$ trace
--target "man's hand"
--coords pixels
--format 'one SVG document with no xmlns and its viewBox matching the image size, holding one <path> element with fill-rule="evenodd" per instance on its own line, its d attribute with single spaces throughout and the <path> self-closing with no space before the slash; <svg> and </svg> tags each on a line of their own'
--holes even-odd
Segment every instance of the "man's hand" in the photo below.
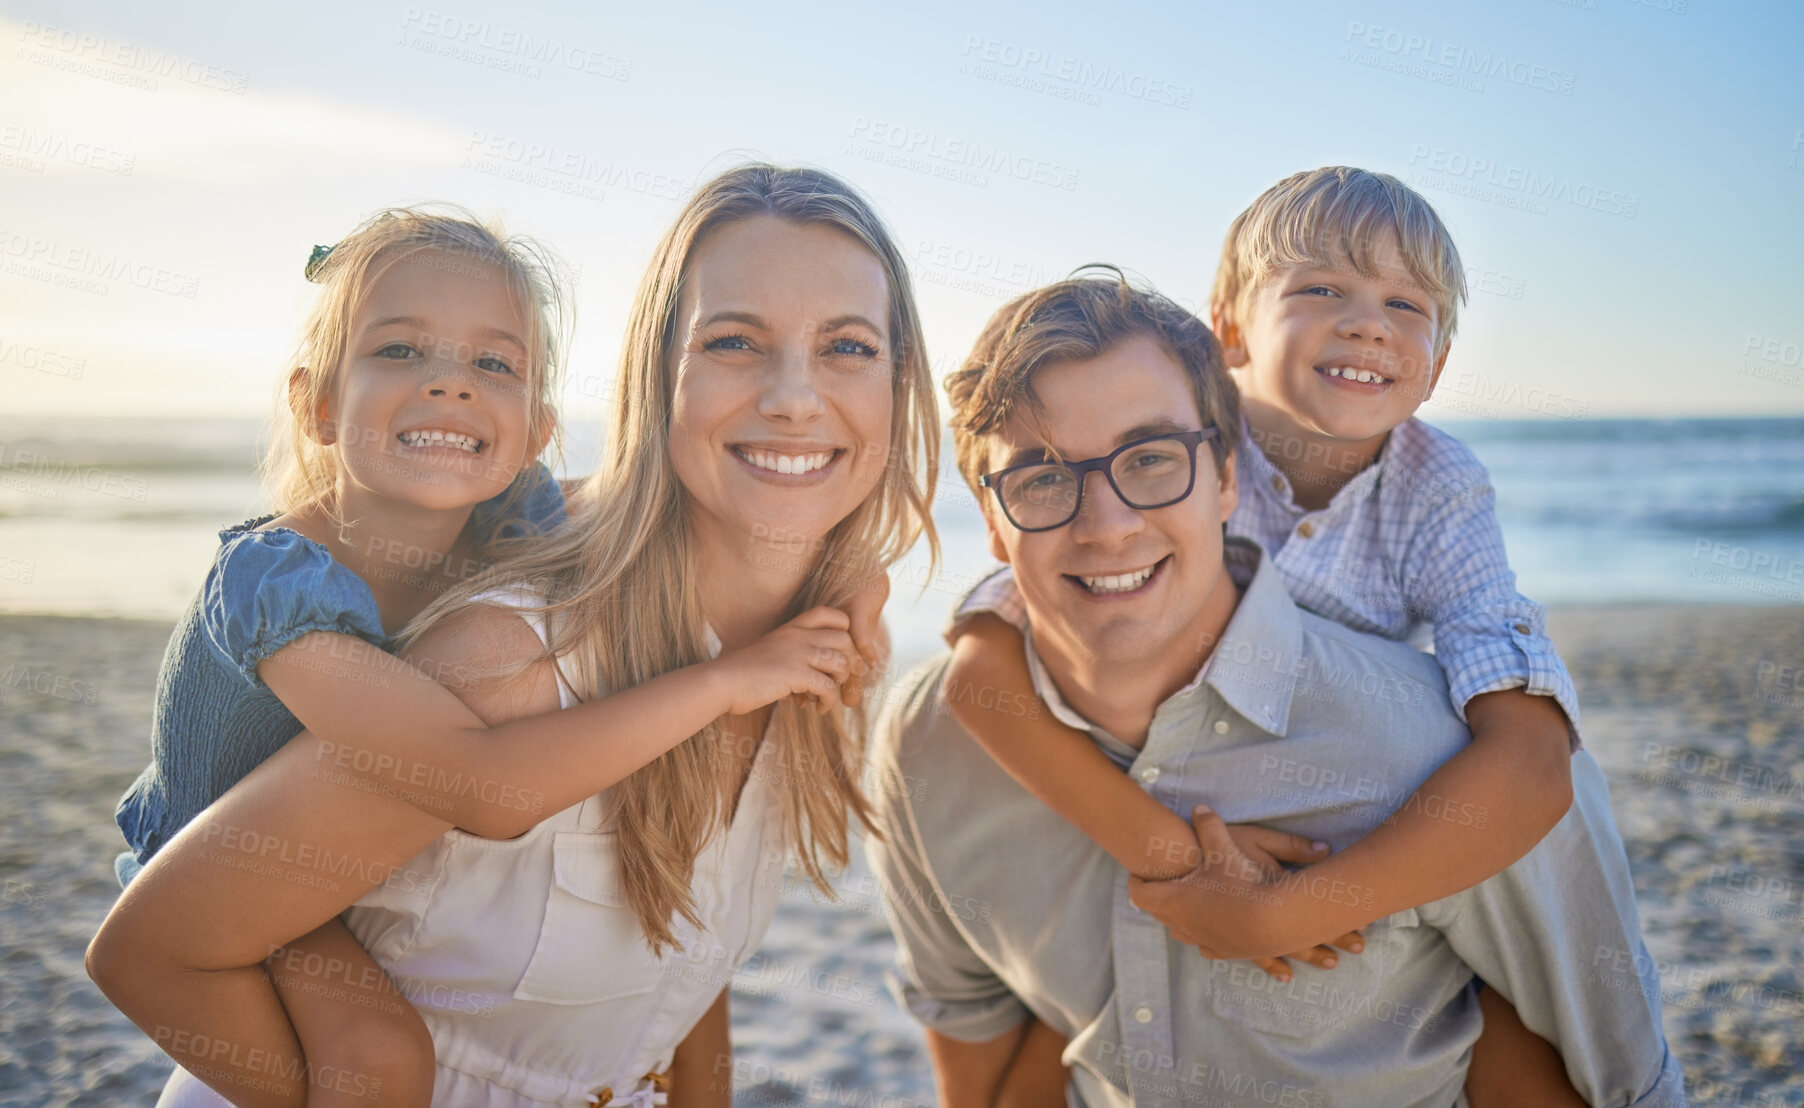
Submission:
<svg viewBox="0 0 1804 1108">
<path fill-rule="evenodd" d="M 1275 958 L 1261 953 L 1268 929 L 1281 915 L 1308 910 L 1305 905 L 1294 905 L 1272 885 L 1284 875 L 1283 863 L 1310 864 L 1323 860 L 1328 854 L 1328 844 L 1313 842 L 1301 836 L 1252 825 L 1227 825 L 1213 809 L 1200 805 L 1193 810 L 1193 824 L 1201 852 L 1200 865 L 1181 878 L 1152 882 L 1130 877 L 1130 900 L 1138 907 L 1153 914 L 1177 937 L 1211 958 L 1248 958 L 1273 977 L 1287 981 L 1292 973 L 1284 959 L 1293 959 L 1330 969 L 1339 961 L 1334 946 L 1356 953 L 1363 949 L 1363 938 L 1358 931 L 1347 932 L 1327 944 L 1313 946 Z"/>
</svg>

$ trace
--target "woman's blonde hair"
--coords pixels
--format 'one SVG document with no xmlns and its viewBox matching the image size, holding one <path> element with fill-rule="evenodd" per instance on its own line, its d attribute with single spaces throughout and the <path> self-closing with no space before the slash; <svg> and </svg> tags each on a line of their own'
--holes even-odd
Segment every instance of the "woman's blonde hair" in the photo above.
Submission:
<svg viewBox="0 0 1804 1108">
<path fill-rule="evenodd" d="M 1211 309 L 1244 327 L 1250 302 L 1259 285 L 1276 270 L 1305 266 L 1331 268 L 1347 261 L 1365 276 L 1375 276 L 1384 262 L 1376 249 L 1386 231 L 1396 234 L 1406 272 L 1430 295 L 1437 309 L 1434 357 L 1444 355 L 1456 331 L 1459 305 L 1467 299 L 1465 272 L 1450 232 L 1427 199 L 1391 175 L 1347 166 L 1328 166 L 1291 175 L 1268 189 L 1234 220 L 1227 233 L 1211 296 Z"/>
<path fill-rule="evenodd" d="M 336 387 L 356 319 L 376 282 L 395 264 L 411 261 L 461 275 L 485 276 L 492 270 L 500 272 L 526 323 L 529 364 L 523 378 L 529 401 L 529 439 L 556 437 L 555 400 L 561 387 L 558 373 L 570 317 L 559 264 L 545 247 L 453 206 L 389 208 L 370 217 L 324 254 L 318 249 L 306 268 L 307 277 L 321 286 L 301 334 L 290 374 L 276 406 L 275 428 L 263 464 L 264 480 L 278 514 L 320 507 L 339 523 L 334 493 L 341 463 L 338 451 L 321 441 L 315 417 Z M 494 511 L 495 519 L 507 518 L 524 483 L 516 481 Z M 368 433 L 352 427 L 350 434 Z"/>
<path fill-rule="evenodd" d="M 938 468 L 940 433 L 928 357 L 904 259 L 877 215 L 849 185 L 823 171 L 750 164 L 723 173 L 699 187 L 658 245 L 638 287 L 628 321 L 604 464 L 573 499 L 571 521 L 438 601 L 408 631 L 413 637 L 484 589 L 523 582 L 544 595 L 551 649 L 576 693 L 586 700 L 709 658 L 686 490 L 675 474 L 669 454 L 679 296 L 697 241 L 721 225 L 764 216 L 837 229 L 859 241 L 881 262 L 887 281 L 893 401 L 887 462 L 875 490 L 819 544 L 813 571 L 782 617 L 787 620 L 816 605 L 842 605 L 867 577 L 895 562 L 924 533 L 936 564 L 939 546 L 928 509 Z M 718 722 L 681 743 L 610 790 L 619 837 L 622 887 L 654 952 L 676 944 L 673 917 L 701 926 L 691 888 L 696 857 L 723 824 L 733 802 Z M 820 715 L 793 696 L 777 703 L 769 733 L 786 840 L 813 884 L 828 894 L 827 871 L 849 861 L 849 816 L 873 831 L 868 803 L 860 788 L 866 721 L 861 712 Z"/>
</svg>

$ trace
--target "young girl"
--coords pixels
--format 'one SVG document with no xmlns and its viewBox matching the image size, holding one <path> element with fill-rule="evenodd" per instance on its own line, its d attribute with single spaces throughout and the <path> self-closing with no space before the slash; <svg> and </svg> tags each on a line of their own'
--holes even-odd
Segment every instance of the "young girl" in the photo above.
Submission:
<svg viewBox="0 0 1804 1108">
<path fill-rule="evenodd" d="M 159 683 L 151 765 L 121 800 L 117 820 L 134 850 L 115 865 L 126 884 L 199 812 L 306 727 L 325 740 L 316 772 L 354 781 L 477 834 L 506 839 L 614 784 L 722 716 L 802 693 L 821 705 L 856 697 L 850 678 L 861 669 L 845 614 L 816 607 L 745 647 L 582 706 L 489 729 L 443 685 L 383 652 L 395 631 L 522 536 L 562 522 L 563 498 L 537 458 L 552 434 L 561 296 L 542 251 L 469 218 L 401 208 L 375 216 L 307 268 L 322 286 L 282 408 L 288 432 L 272 449 L 277 515 L 228 529 L 204 587 L 173 636 Z M 254 1041 L 208 1006 L 144 1029 L 192 1072 L 239 1105 L 427 1104 L 433 1091 L 433 1044 L 417 1012 L 337 918 L 271 954 L 266 966 L 299 1042 Z M 306 845 L 247 840 L 220 853 L 241 869 L 307 855 Z M 861 645 L 869 645 L 888 581 L 880 578 L 857 599 Z M 132 968 L 98 965 L 89 962 L 104 990 Z M 347 859 L 319 860 L 322 882 L 346 869 Z M 391 885 L 418 877 L 395 871 Z"/>
</svg>

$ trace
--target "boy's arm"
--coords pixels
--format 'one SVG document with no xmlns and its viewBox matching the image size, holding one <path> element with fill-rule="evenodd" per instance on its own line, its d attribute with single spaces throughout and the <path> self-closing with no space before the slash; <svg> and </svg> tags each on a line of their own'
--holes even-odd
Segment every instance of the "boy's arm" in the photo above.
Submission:
<svg viewBox="0 0 1804 1108">
<path fill-rule="evenodd" d="M 1063 1102 L 1069 1081 L 1069 1069 L 1062 1063 L 1062 1053 L 1067 1043 L 1066 1038 L 1038 1019 L 1030 1019 L 1020 1045 L 1005 1074 L 995 1101 L 996 1108 L 1037 1108 Z"/>
<path fill-rule="evenodd" d="M 272 953 L 265 965 L 302 1046 L 307 1065 L 308 1108 L 364 1108 L 371 1103 L 428 1108 L 435 1082 L 435 1050 L 428 1030 L 416 1010 L 340 919 L 335 919 Z"/>
<path fill-rule="evenodd" d="M 934 1071 L 938 1100 L 942 1108 L 994 1108 L 1010 1074 L 1011 1067 L 1033 1022 L 1031 1018 L 988 1040 L 973 1042 L 960 1040 L 929 1027 L 926 1032 L 929 1055 Z"/>
<path fill-rule="evenodd" d="M 479 836 L 511 839 L 545 818 L 623 779 L 739 705 L 747 686 L 775 680 L 765 704 L 790 693 L 807 673 L 807 689 L 819 702 L 836 701 L 853 653 L 844 613 L 819 607 L 753 644 L 710 663 L 684 667 L 588 703 L 489 728 L 452 693 L 519 657 L 460 641 L 455 662 L 433 656 L 431 649 L 411 651 L 405 662 L 349 636 L 319 630 L 300 637 L 260 662 L 258 675 L 316 738 L 316 770 L 340 781 L 353 779 Z M 446 619 L 447 633 L 462 640 L 461 629 L 483 606 L 474 606 Z"/>
<path fill-rule="evenodd" d="M 1384 823 L 1341 852 L 1309 868 L 1309 882 L 1271 881 L 1269 874 L 1246 862 L 1213 812 L 1199 818 L 1198 835 L 1208 879 L 1134 884 L 1133 903 L 1153 913 L 1181 939 L 1222 958 L 1263 958 L 1324 943 L 1385 916 L 1460 892 L 1496 875 L 1529 851 L 1563 816 L 1572 799 L 1565 717 L 1551 700 L 1512 690 L 1476 698 L 1467 710 L 1474 723 L 1474 740 L 1433 773 Z"/>
<path fill-rule="evenodd" d="M 958 627 L 944 691 L 955 718 L 1019 784 L 1084 832 L 1132 874 L 1151 879 L 1173 878 L 1194 868 L 1199 856 L 1190 826 L 1134 784 L 1087 737 L 1056 720 L 1033 689 L 1020 632 L 993 614 L 979 613 L 968 617 Z"/>
</svg>

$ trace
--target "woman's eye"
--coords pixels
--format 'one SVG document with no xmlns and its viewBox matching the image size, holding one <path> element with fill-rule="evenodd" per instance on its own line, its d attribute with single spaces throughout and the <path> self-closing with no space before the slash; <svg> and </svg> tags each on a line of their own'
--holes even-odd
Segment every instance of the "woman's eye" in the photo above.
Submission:
<svg viewBox="0 0 1804 1108">
<path fill-rule="evenodd" d="M 476 360 L 475 365 L 480 368 L 490 372 L 505 373 L 511 375 L 515 372 L 503 359 L 493 356 L 486 356 Z"/>
<path fill-rule="evenodd" d="M 751 349 L 750 340 L 744 335 L 727 335 L 709 341 L 704 344 L 704 349 L 711 350 L 745 351 Z"/>
<path fill-rule="evenodd" d="M 837 355 L 854 355 L 868 357 L 875 357 L 879 351 L 873 346 L 855 338 L 840 338 L 833 341 L 831 352 Z"/>
<path fill-rule="evenodd" d="M 385 345 L 376 352 L 376 356 L 383 358 L 396 359 L 405 359 L 416 356 L 417 352 L 409 343 L 395 342 Z"/>
</svg>

